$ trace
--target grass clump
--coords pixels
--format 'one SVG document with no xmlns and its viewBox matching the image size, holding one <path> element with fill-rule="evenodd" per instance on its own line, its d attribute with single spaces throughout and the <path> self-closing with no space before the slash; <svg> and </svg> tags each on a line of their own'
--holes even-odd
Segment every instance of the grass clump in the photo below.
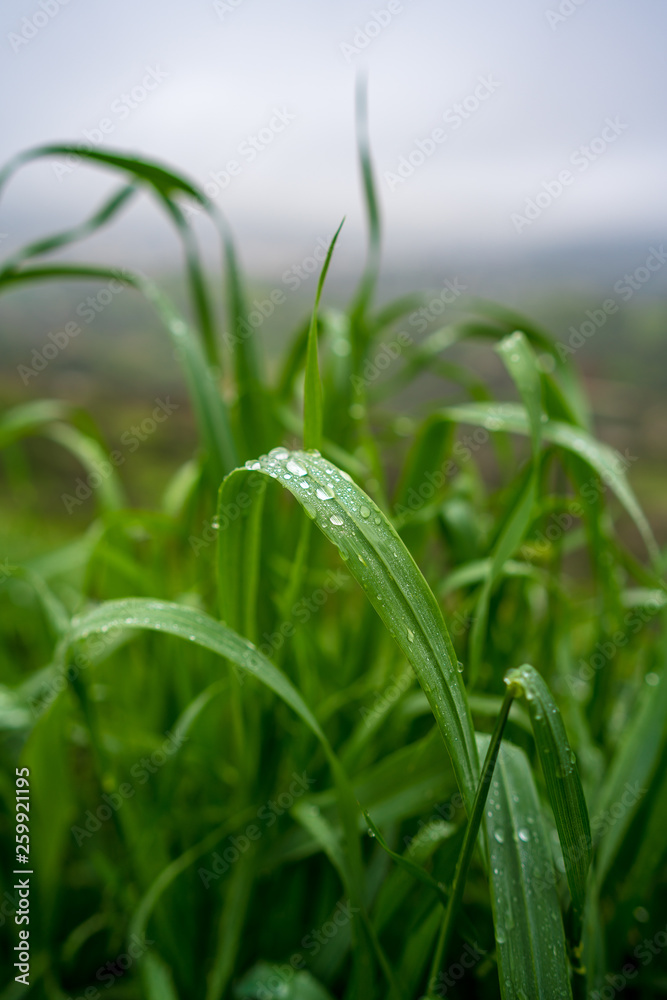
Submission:
<svg viewBox="0 0 667 1000">
<path fill-rule="evenodd" d="M 419 295 L 375 306 L 380 224 L 360 101 L 360 154 L 370 231 L 368 265 L 347 311 L 326 307 L 325 263 L 313 308 L 271 379 L 247 323 L 243 282 L 226 221 L 195 184 L 161 165 L 127 155 L 54 146 L 29 151 L 4 168 L 0 184 L 31 159 L 71 152 L 122 177 L 122 186 L 89 221 L 25 247 L 1 265 L 0 292 L 53 280 L 124 281 L 155 308 L 179 358 L 197 426 L 197 450 L 172 478 L 158 510 L 133 509 L 92 420 L 60 401 L 28 402 L 3 414 L 0 437 L 14 481 L 40 474 L 16 459 L 28 438 L 41 437 L 69 453 L 91 482 L 95 514 L 81 535 L 60 548 L 12 564 L 2 573 L 0 725 L 7 815 L 13 815 L 15 767 L 30 771 L 33 891 L 31 994 L 53 1000 L 113 985 L 119 997 L 310 1000 L 438 997 L 455 988 L 478 998 L 594 997 L 624 977 L 628 995 L 663 996 L 667 967 L 658 939 L 665 926 L 665 719 L 663 559 L 617 454 L 595 438 L 578 378 L 544 331 L 507 309 L 473 302 L 468 319 L 447 323 L 404 350 L 382 379 L 363 376 L 381 345 L 421 303 Z M 191 319 L 182 317 L 156 283 L 142 275 L 51 258 L 120 215 L 140 190 L 148 190 L 170 219 L 183 246 Z M 221 336 L 218 304 L 184 207 L 193 201 L 217 230 L 224 263 L 228 337 Z M 508 399 L 498 401 L 471 370 L 446 360 L 447 350 L 470 339 L 488 343 L 505 367 Z M 3 821 L 6 993 L 12 993 L 14 827 Z M 427 374 L 443 377 L 443 392 L 408 420 L 391 402 Z M 632 552 L 618 537 L 620 515 L 634 521 L 637 544 Z M 462 445 L 473 427 L 483 448 Z"/>
</svg>

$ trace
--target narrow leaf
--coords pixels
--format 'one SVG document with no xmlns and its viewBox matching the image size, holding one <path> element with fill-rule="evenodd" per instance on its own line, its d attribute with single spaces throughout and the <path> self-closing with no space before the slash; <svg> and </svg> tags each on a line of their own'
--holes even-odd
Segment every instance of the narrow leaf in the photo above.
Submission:
<svg viewBox="0 0 667 1000">
<path fill-rule="evenodd" d="M 338 548 L 350 571 L 366 592 L 369 599 L 413 667 L 430 703 L 452 761 L 460 790 L 467 807 L 471 806 L 479 768 L 470 714 L 453 647 L 437 602 L 406 547 L 382 511 L 350 478 L 316 452 L 290 451 L 278 448 L 250 465 L 250 470 L 237 470 L 227 477 L 221 488 L 220 504 L 230 504 L 237 492 L 246 492 L 251 470 L 274 478 L 292 493 L 321 530 Z M 228 545 L 227 532 L 221 532 L 219 542 L 222 549 Z"/>
<path fill-rule="evenodd" d="M 501 995 L 504 1000 L 532 1000 L 541 996 L 553 1000 L 572 1000 L 562 919 L 555 886 L 555 877 L 548 839 L 542 823 L 540 805 L 529 764 L 522 750 L 504 740 L 498 759 L 487 803 L 485 823 L 488 844 L 491 891 Z M 489 743 L 489 736 L 478 735 L 480 753 L 485 753 Z"/>
<path fill-rule="evenodd" d="M 322 387 L 319 368 L 317 337 L 317 317 L 320 300 L 331 258 L 337 239 L 345 220 L 343 218 L 330 244 L 319 279 L 309 329 L 307 351 L 304 393 L 304 445 L 306 449 L 321 447 L 322 429 Z"/>
<path fill-rule="evenodd" d="M 510 689 L 515 688 L 523 695 L 530 715 L 536 746 L 544 775 L 548 795 L 555 819 L 564 859 L 566 873 L 574 907 L 581 921 L 585 902 L 587 877 L 591 858 L 591 833 L 588 811 L 575 758 L 570 746 L 559 710 L 544 680 L 531 665 L 525 665 L 508 671 L 504 681 Z"/>
</svg>

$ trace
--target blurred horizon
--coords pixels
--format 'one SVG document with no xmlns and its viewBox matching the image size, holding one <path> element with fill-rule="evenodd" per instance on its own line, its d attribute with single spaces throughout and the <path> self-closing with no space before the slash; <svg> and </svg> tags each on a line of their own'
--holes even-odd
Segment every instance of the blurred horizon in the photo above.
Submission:
<svg viewBox="0 0 667 1000">
<path fill-rule="evenodd" d="M 370 144 L 381 204 L 385 271 L 431 275 L 456 261 L 526 273 L 532 281 L 570 286 L 583 269 L 604 282 L 637 265 L 667 230 L 667 209 L 662 195 L 667 138 L 664 133 L 665 75 L 663 43 L 667 9 L 649 0 L 634 4 L 561 1 L 536 4 L 521 0 L 499 7 L 488 2 L 466 7 L 411 0 L 314 6 L 299 0 L 277 7 L 264 0 L 210 0 L 193 5 L 148 2 L 142 5 L 14 0 L 0 12 L 5 49 L 2 74 L 13 95 L 2 138 L 3 163 L 26 148 L 51 142 L 87 143 L 96 148 L 130 150 L 173 165 L 204 187 L 230 220 L 247 274 L 261 278 L 299 262 L 347 216 L 335 264 L 340 275 L 356 273 L 364 254 L 365 224 L 355 143 L 354 88 L 359 75 L 367 77 Z M 0 231 L 4 252 L 33 237 L 86 217 L 113 185 L 105 171 L 59 158 L 28 166 L 11 182 L 0 205 Z M 90 259 L 116 254 L 129 264 L 165 271 L 178 266 L 178 249 L 157 212 L 135 204 L 126 220 L 90 241 Z"/>
</svg>

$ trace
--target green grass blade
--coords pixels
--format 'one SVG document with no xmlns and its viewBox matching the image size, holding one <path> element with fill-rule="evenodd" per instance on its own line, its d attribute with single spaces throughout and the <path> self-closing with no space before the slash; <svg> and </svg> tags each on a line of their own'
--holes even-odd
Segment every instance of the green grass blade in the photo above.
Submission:
<svg viewBox="0 0 667 1000">
<path fill-rule="evenodd" d="M 199 343 L 186 323 L 153 282 L 141 275 L 126 271 L 120 272 L 104 267 L 90 267 L 78 265 L 40 266 L 0 275 L 0 288 L 62 278 L 73 279 L 104 279 L 115 278 L 140 291 L 156 310 L 171 336 L 183 369 L 200 430 L 200 434 L 212 466 L 212 474 L 217 481 L 239 461 L 225 405 L 218 390 L 213 373 L 207 362 Z"/>
<path fill-rule="evenodd" d="M 5 413 L 0 420 L 0 449 L 27 436 L 38 435 L 52 440 L 75 457 L 89 474 L 100 481 L 95 493 L 101 509 L 107 511 L 116 510 L 124 506 L 124 493 L 115 469 L 109 460 L 105 449 L 93 438 L 72 425 L 62 421 L 62 417 L 71 414 L 71 408 L 53 401 L 41 401 L 18 406 Z M 105 474 L 101 476 L 100 469 L 105 469 Z M 69 494 L 63 494 L 64 501 Z"/>
<path fill-rule="evenodd" d="M 378 279 L 380 256 L 380 215 L 370 155 L 368 132 L 367 89 L 366 81 L 360 77 L 357 82 L 356 95 L 356 123 L 358 152 L 362 176 L 364 196 L 369 233 L 369 240 L 366 266 L 351 311 L 358 320 L 362 318 L 371 300 Z"/>
<path fill-rule="evenodd" d="M 553 811 L 563 854 L 566 874 L 574 908 L 580 925 L 583 914 L 586 896 L 586 887 L 591 858 L 591 832 L 587 806 L 578 770 L 558 708 L 544 680 L 532 666 L 526 664 L 507 673 L 504 679 L 510 690 L 515 689 L 523 695 L 531 720 L 535 742 L 543 772 L 549 800 Z"/>
<path fill-rule="evenodd" d="M 528 416 L 532 445 L 532 462 L 519 496 L 502 526 L 491 556 L 490 571 L 479 594 L 470 642 L 470 678 L 473 685 L 478 678 L 487 626 L 491 593 L 496 582 L 502 574 L 504 564 L 516 551 L 531 524 L 533 509 L 537 493 L 542 429 L 541 383 L 534 356 L 524 335 L 517 331 L 502 340 L 496 348 L 499 353 L 522 398 Z"/>
<path fill-rule="evenodd" d="M 633 716 L 623 732 L 599 793 L 592 804 L 592 826 L 594 842 L 596 846 L 595 877 L 599 887 L 610 872 L 615 857 L 649 786 L 666 739 L 665 722 L 667 715 L 667 681 L 664 670 L 658 676 L 658 683 L 644 686 Z"/>
<path fill-rule="evenodd" d="M 561 913 L 554 884 L 555 878 L 548 839 L 542 823 L 541 810 L 530 767 L 523 751 L 504 740 L 498 759 L 487 803 L 486 822 L 493 915 L 494 919 L 500 989 L 503 1000 L 530 1000 L 540 997 L 568 1000 L 572 998 Z M 480 735 L 478 741 L 482 753 L 486 752 L 491 738 Z"/>
<path fill-rule="evenodd" d="M 319 305 L 331 258 L 337 239 L 345 220 L 343 218 L 329 246 L 319 279 L 309 328 L 307 348 L 304 394 L 304 428 L 303 439 L 305 449 L 321 448 L 322 430 L 322 385 L 320 376 L 317 339 L 317 325 Z"/>
<path fill-rule="evenodd" d="M 80 224 L 70 229 L 36 241 L 23 248 L 3 262 L 2 271 L 11 270 L 31 258 L 48 253 L 82 239 L 98 230 L 113 218 L 131 199 L 137 192 L 136 186 L 132 184 L 121 187 L 96 213 Z"/>
<path fill-rule="evenodd" d="M 550 420 L 542 425 L 542 438 L 578 456 L 612 489 L 634 522 L 643 539 L 649 553 L 654 561 L 659 562 L 659 550 L 649 524 L 628 482 L 625 470 L 628 462 L 619 452 L 594 438 L 581 428 L 559 421 Z M 448 407 L 440 413 L 445 420 L 481 426 L 491 431 L 503 431 L 522 434 L 530 434 L 530 424 L 525 408 L 519 405 L 510 403 L 469 403 Z"/>
<path fill-rule="evenodd" d="M 319 740 L 328 748 L 328 742 L 313 714 L 289 680 L 247 640 L 240 637 L 228 627 L 202 612 L 175 603 L 141 599 L 128 598 L 104 603 L 73 620 L 67 641 L 71 644 L 96 632 L 114 629 L 148 629 L 176 636 L 201 646 L 233 662 L 242 670 L 254 676 L 282 699 L 302 720 Z"/>
<path fill-rule="evenodd" d="M 469 710 L 454 651 L 439 607 L 431 591 L 404 544 L 384 514 L 350 478 L 317 454 L 280 448 L 250 464 L 248 470 L 239 470 L 231 474 L 223 488 L 232 498 L 232 487 L 242 493 L 249 491 L 247 478 L 251 470 L 274 478 L 292 493 L 324 534 L 338 548 L 350 571 L 366 592 L 367 596 L 414 669 L 427 695 L 452 761 L 461 793 L 469 807 L 472 803 L 479 767 Z M 225 536 L 221 534 L 220 545 L 226 546 Z"/>
</svg>

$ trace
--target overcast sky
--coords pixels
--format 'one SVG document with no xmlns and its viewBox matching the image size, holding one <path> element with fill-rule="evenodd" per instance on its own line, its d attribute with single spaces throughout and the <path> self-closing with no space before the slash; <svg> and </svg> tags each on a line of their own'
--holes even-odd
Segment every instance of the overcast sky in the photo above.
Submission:
<svg viewBox="0 0 667 1000">
<path fill-rule="evenodd" d="M 368 75 L 370 132 L 389 258 L 486 246 L 503 253 L 588 240 L 659 239 L 666 235 L 667 5 L 659 0 L 518 0 L 454 3 L 444 0 L 281 0 L 67 0 L 5 0 L 0 15 L 3 108 L 2 161 L 26 147 L 48 141 L 89 141 L 169 161 L 205 185 L 232 222 L 246 266 L 258 273 L 307 253 L 347 215 L 344 245 L 352 256 L 361 251 L 363 223 L 354 135 L 354 86 L 361 69 Z M 110 184 L 108 176 L 84 166 L 53 161 L 25 169 L 3 193 L 0 221 L 5 247 L 83 216 Z M 161 257 L 171 244 L 152 213 L 141 208 L 115 239 Z"/>
</svg>

